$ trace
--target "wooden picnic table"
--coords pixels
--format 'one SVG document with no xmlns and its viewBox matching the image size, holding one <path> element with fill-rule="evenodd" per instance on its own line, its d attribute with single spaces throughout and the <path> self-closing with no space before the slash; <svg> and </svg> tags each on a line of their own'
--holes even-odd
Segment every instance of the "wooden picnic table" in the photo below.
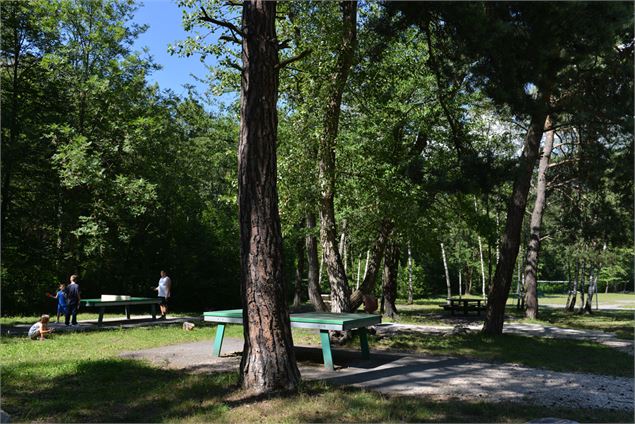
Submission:
<svg viewBox="0 0 635 424">
<path fill-rule="evenodd" d="M 151 305 L 151 311 L 152 319 L 156 320 L 156 305 L 159 305 L 162 301 L 162 299 L 156 298 L 132 297 L 128 300 L 119 300 L 107 301 L 99 299 L 83 299 L 79 302 L 87 307 L 99 307 L 99 313 L 98 324 L 102 324 L 104 312 L 106 307 L 120 306 L 124 306 L 127 319 L 130 319 L 130 312 L 129 307 L 135 305 L 144 305 L 148 304 Z"/>
<path fill-rule="evenodd" d="M 325 368 L 334 371 L 329 333 L 329 331 L 337 331 L 356 330 L 359 335 L 362 357 L 368 360 L 369 352 L 366 327 L 381 323 L 381 316 L 377 315 L 362 313 L 307 312 L 307 313 L 290 314 L 290 327 L 319 329 L 324 363 Z M 212 355 L 219 358 L 226 324 L 243 324 L 242 309 L 204 312 L 204 321 L 218 323 Z"/>
<path fill-rule="evenodd" d="M 462 311 L 466 315 L 468 315 L 469 311 L 476 311 L 479 316 L 481 311 L 486 308 L 480 304 L 486 302 L 486 299 L 482 298 L 462 297 L 451 297 L 446 299 L 450 305 L 442 305 L 445 309 L 449 309 L 453 316 L 455 311 Z"/>
</svg>

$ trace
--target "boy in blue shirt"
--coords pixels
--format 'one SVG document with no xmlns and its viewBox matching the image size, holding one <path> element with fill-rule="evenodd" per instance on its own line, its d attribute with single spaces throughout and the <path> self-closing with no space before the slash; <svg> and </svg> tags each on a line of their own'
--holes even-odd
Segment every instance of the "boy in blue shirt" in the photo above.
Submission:
<svg viewBox="0 0 635 424">
<path fill-rule="evenodd" d="M 66 301 L 66 297 L 64 292 L 66 284 L 60 282 L 59 289 L 54 297 L 51 293 L 46 293 L 47 296 L 58 300 L 57 309 L 57 323 L 59 323 L 60 315 L 66 315 L 67 306 Z"/>
</svg>

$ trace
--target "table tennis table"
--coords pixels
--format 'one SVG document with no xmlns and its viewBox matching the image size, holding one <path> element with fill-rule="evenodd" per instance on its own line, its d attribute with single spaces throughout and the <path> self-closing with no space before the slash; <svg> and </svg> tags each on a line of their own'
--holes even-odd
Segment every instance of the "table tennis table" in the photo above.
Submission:
<svg viewBox="0 0 635 424">
<path fill-rule="evenodd" d="M 99 313 L 98 324 L 102 324 L 104 312 L 106 307 L 119 306 L 124 306 L 127 319 L 130 319 L 130 311 L 129 307 L 135 305 L 143 305 L 147 304 L 151 305 L 151 311 L 152 319 L 156 319 L 156 305 L 160 305 L 163 299 L 157 298 L 132 297 L 128 300 L 119 300 L 107 301 L 99 299 L 81 299 L 81 304 L 88 307 L 95 307 L 99 308 Z"/>
<path fill-rule="evenodd" d="M 319 329 L 324 363 L 324 367 L 330 370 L 334 369 L 330 342 L 329 331 L 340 331 L 355 330 L 359 336 L 362 358 L 368 359 L 369 353 L 366 327 L 381 323 L 381 316 L 364 313 L 341 313 L 319 312 L 307 312 L 290 314 L 290 323 L 292 328 L 300 328 Z M 219 358 L 226 324 L 243 324 L 242 309 L 204 312 L 204 321 L 218 323 L 212 355 Z"/>
</svg>

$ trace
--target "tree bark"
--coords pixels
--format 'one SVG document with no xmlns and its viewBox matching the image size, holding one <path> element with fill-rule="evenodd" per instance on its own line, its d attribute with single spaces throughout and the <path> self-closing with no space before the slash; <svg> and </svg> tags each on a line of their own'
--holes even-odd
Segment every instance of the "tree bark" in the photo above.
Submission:
<svg viewBox="0 0 635 424">
<path fill-rule="evenodd" d="M 316 226 L 316 218 L 314 213 L 310 212 L 306 216 L 306 225 L 308 232 L 305 240 L 307 257 L 308 269 L 307 279 L 309 300 L 317 311 L 326 312 L 327 308 L 321 296 L 319 276 L 320 270 L 318 260 L 317 238 L 314 233 L 314 230 Z"/>
<path fill-rule="evenodd" d="M 350 301 L 350 290 L 348 286 L 347 278 L 341 256 L 338 251 L 334 207 L 335 181 L 335 146 L 338 133 L 341 102 L 345 86 L 353 61 L 356 42 L 356 31 L 357 1 L 342 1 L 340 5 L 343 18 L 341 40 L 334 72 L 330 78 L 329 96 L 326 102 L 326 109 L 324 113 L 324 127 L 322 136 L 319 143 L 319 180 L 321 195 L 320 207 L 321 239 L 328 276 L 331 289 L 331 312 L 347 312 L 351 310 Z"/>
<path fill-rule="evenodd" d="M 302 302 L 302 292 L 303 294 L 302 282 L 304 274 L 305 250 L 305 241 L 303 238 L 299 238 L 296 244 L 296 253 L 297 263 L 295 272 L 294 291 L 294 295 L 293 306 L 296 308 L 300 306 Z"/>
<path fill-rule="evenodd" d="M 384 253 L 385 246 L 393 228 L 393 223 L 385 219 L 381 224 L 379 234 L 372 248 L 370 253 L 367 272 L 359 289 L 354 291 L 350 299 L 351 311 L 355 311 L 363 302 L 363 296 L 366 294 L 373 294 L 375 290 L 377 271 Z"/>
<path fill-rule="evenodd" d="M 242 387 L 252 393 L 263 393 L 283 389 L 293 389 L 298 385 L 300 377 L 295 358 L 290 328 L 289 313 L 285 295 L 282 270 L 282 239 L 278 206 L 276 158 L 278 75 L 278 53 L 275 28 L 276 2 L 255 0 L 243 4 L 242 25 L 248 32 L 242 42 L 241 111 L 240 137 L 238 158 L 241 276 L 244 329 L 244 346 L 240 369 L 240 376 Z"/>
<path fill-rule="evenodd" d="M 507 211 L 507 219 L 504 233 L 501 240 L 499 257 L 491 289 L 489 294 L 486 314 L 483 329 L 483 333 L 491 335 L 502 335 L 505 308 L 513 276 L 515 262 L 517 258 L 520 240 L 520 234 L 533 170 L 537 157 L 547 112 L 546 109 L 534 112 L 531 121 L 530 127 L 527 133 L 517 173 Z"/>
<path fill-rule="evenodd" d="M 544 126 L 546 132 L 542 155 L 540 159 L 537 179 L 536 194 L 535 202 L 531 218 L 529 242 L 527 248 L 525 271 L 525 303 L 526 307 L 525 314 L 527 318 L 534 319 L 538 318 L 537 280 L 538 262 L 539 258 L 541 226 L 545 205 L 546 207 L 546 175 L 553 146 L 554 138 L 553 121 L 548 115 Z"/>
<path fill-rule="evenodd" d="M 576 260 L 575 276 L 571 299 L 568 302 L 566 308 L 567 311 L 572 312 L 574 311 L 576 302 L 577 300 L 578 282 L 579 276 L 579 260 Z"/>
<path fill-rule="evenodd" d="M 451 285 L 450 280 L 445 251 L 443 243 L 440 244 L 441 247 L 443 263 L 445 272 L 447 291 L 447 298 L 449 299 L 451 296 Z"/>
<path fill-rule="evenodd" d="M 398 312 L 395 303 L 397 296 L 397 280 L 399 252 L 399 248 L 393 240 L 389 240 L 385 249 L 383 276 L 383 290 L 384 310 L 383 314 L 387 317 L 393 318 L 397 317 Z"/>
<path fill-rule="evenodd" d="M 580 307 L 578 311 L 578 313 L 582 313 L 584 312 L 585 300 L 585 292 L 586 266 L 586 262 L 584 259 L 582 262 L 580 277 L 580 291 L 579 289 L 580 297 Z"/>
</svg>

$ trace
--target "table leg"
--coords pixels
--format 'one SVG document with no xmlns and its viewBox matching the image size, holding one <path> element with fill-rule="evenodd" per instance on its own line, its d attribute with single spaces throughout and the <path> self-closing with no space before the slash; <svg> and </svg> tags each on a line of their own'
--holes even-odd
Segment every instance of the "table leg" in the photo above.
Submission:
<svg viewBox="0 0 635 424">
<path fill-rule="evenodd" d="M 155 320 L 156 320 L 156 304 L 152 303 L 154 304 L 151 304 L 151 311 L 152 319 Z"/>
<path fill-rule="evenodd" d="M 223 323 L 219 323 L 217 327 L 216 332 L 212 355 L 215 357 L 220 357 L 220 355 L 223 339 L 224 338 L 225 324 Z"/>
<path fill-rule="evenodd" d="M 99 311 L 98 324 L 99 325 L 101 325 L 103 322 L 103 316 L 105 311 L 105 307 L 100 307 Z"/>
<path fill-rule="evenodd" d="M 369 359 L 369 349 L 367 335 L 367 331 L 365 327 L 362 327 L 358 329 L 359 334 L 361 351 L 363 360 L 364 359 Z"/>
<path fill-rule="evenodd" d="M 329 332 L 328 330 L 320 330 L 320 334 L 324 363 L 324 367 L 332 371 L 334 368 L 332 357 L 330 341 Z"/>
<path fill-rule="evenodd" d="M 464 315 L 468 315 L 468 302 L 466 301 L 464 301 L 463 304 Z"/>
<path fill-rule="evenodd" d="M 129 306 L 125 306 L 125 313 L 128 320 L 130 320 L 130 315 Z"/>
</svg>

